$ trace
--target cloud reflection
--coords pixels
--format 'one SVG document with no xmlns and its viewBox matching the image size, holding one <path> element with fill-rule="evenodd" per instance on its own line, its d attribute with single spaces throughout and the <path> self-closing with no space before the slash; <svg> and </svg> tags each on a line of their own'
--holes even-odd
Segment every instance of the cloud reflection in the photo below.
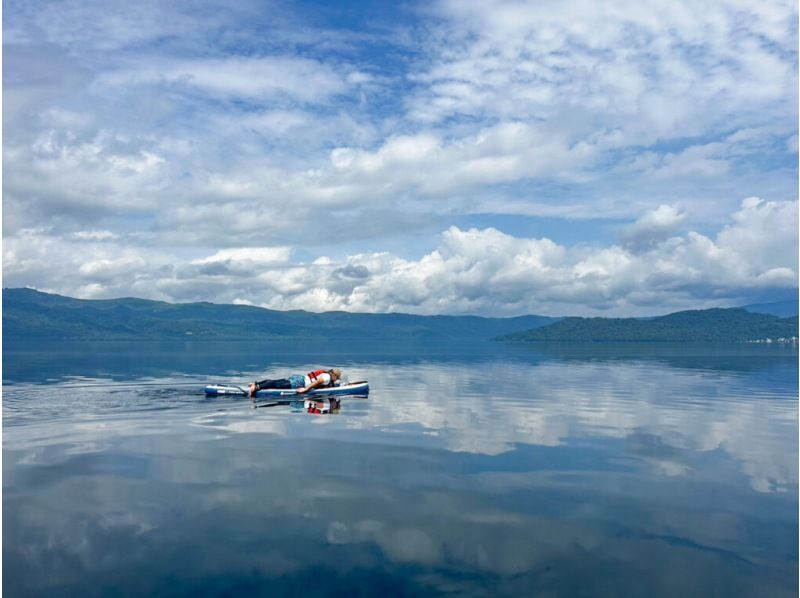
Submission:
<svg viewBox="0 0 800 598">
<path fill-rule="evenodd" d="M 190 389 L 125 386 L 124 383 L 5 387 L 4 472 L 4 564 L 14 575 L 5 576 L 3 589 L 10 595 L 172 594 L 313 595 L 369 589 L 383 594 L 560 595 L 729 595 L 789 594 L 796 577 L 797 551 L 789 529 L 797 529 L 797 363 L 774 356 L 753 367 L 766 353 L 749 355 L 749 369 L 724 356 L 715 367 L 687 367 L 670 359 L 518 356 L 348 362 L 347 368 L 372 382 L 370 399 L 344 399 L 337 417 L 315 417 L 287 407 L 253 410 L 248 400 L 202 400 Z"/>
</svg>

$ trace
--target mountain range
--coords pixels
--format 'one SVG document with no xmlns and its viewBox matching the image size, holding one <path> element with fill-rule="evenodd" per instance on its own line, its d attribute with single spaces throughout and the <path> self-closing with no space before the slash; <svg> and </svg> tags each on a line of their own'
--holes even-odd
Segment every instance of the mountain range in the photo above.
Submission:
<svg viewBox="0 0 800 598">
<path fill-rule="evenodd" d="M 643 319 L 635 318 L 590 318 L 568 317 L 550 325 L 502 336 L 500 340 L 533 342 L 537 341 L 580 342 L 746 342 L 786 339 L 798 336 L 798 315 L 786 318 L 764 313 L 754 313 L 742 308 L 714 308 L 703 310 L 692 310 L 677 312 L 660 317 Z"/>
<path fill-rule="evenodd" d="M 485 340 L 512 332 L 552 323 L 558 319 L 535 315 L 506 318 L 487 318 L 475 316 L 423 316 L 403 314 L 377 314 L 338 312 L 313 313 L 300 310 L 279 311 L 244 305 L 221 305 L 203 302 L 179 304 L 132 298 L 101 300 L 76 299 L 24 288 L 3 289 L 3 339 L 89 340 L 155 340 L 188 339 L 211 340 L 356 339 L 418 341 L 437 340 Z"/>
<path fill-rule="evenodd" d="M 740 308 L 683 311 L 655 318 L 556 318 L 536 315 L 502 318 L 471 316 L 424 316 L 405 314 L 377 314 L 338 312 L 279 311 L 244 305 L 221 305 L 204 302 L 179 304 L 133 298 L 99 300 L 77 299 L 25 288 L 3 289 L 3 343 L 19 340 L 221 340 L 244 339 L 281 340 L 285 339 L 320 340 L 330 339 L 420 341 L 478 341 L 485 340 L 528 341 L 711 341 L 736 342 L 797 336 L 797 301 L 753 305 Z"/>
</svg>

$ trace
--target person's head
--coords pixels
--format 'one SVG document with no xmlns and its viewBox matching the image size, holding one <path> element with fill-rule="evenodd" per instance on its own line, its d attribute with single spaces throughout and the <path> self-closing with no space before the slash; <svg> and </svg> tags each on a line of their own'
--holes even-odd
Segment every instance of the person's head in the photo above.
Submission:
<svg viewBox="0 0 800 598">
<path fill-rule="evenodd" d="M 331 375 L 334 380 L 340 380 L 342 376 L 342 373 L 340 369 L 336 368 L 334 368 L 329 371 Z"/>
</svg>

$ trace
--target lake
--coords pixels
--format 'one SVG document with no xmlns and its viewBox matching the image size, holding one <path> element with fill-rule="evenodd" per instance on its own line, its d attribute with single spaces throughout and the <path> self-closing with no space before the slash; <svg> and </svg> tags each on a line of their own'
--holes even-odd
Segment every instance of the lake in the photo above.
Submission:
<svg viewBox="0 0 800 598">
<path fill-rule="evenodd" d="M 328 596 L 332 595 L 657 596 L 795 596 L 798 576 L 798 353 L 794 346 L 578 345 L 298 345 L 270 343 L 59 343 L 42 346 L 5 341 L 3 359 L 3 587 L 6 596 Z M 317 368 L 340 366 L 351 380 L 369 379 L 369 398 L 343 398 L 338 413 L 317 416 L 290 404 L 254 410 L 248 399 L 203 397 L 205 382 L 240 383 Z"/>
</svg>

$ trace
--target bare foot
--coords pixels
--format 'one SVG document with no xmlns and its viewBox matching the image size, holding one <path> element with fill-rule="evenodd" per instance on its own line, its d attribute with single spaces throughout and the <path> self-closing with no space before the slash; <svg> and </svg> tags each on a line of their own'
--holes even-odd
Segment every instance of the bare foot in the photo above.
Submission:
<svg viewBox="0 0 800 598">
<path fill-rule="evenodd" d="M 252 382 L 249 386 L 249 394 L 250 398 L 254 398 L 257 389 L 256 388 L 256 384 Z"/>
</svg>

